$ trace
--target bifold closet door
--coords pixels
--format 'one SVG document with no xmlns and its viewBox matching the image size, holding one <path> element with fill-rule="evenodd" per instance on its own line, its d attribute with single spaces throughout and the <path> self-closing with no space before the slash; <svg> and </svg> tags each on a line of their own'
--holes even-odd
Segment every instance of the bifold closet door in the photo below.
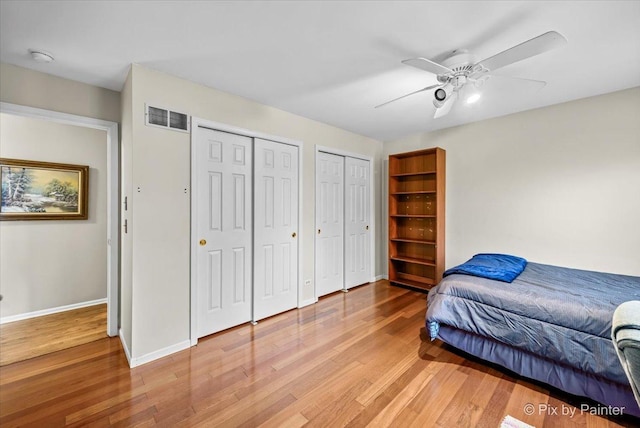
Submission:
<svg viewBox="0 0 640 428">
<path fill-rule="evenodd" d="M 250 321 L 252 304 L 252 139 L 234 134 L 199 128 L 196 143 L 196 176 L 195 191 L 197 218 L 196 230 L 198 243 L 196 252 L 197 316 L 197 336 L 201 337 Z"/>
<path fill-rule="evenodd" d="M 318 151 L 316 159 L 316 237 L 315 253 L 316 287 L 318 297 L 343 289 L 344 285 L 344 192 L 344 157 Z"/>
<path fill-rule="evenodd" d="M 253 319 L 256 321 L 297 307 L 298 299 L 298 147 L 282 143 L 259 139 L 254 139 L 254 195 L 254 206 L 255 210 L 254 221 L 254 307 Z"/>
<path fill-rule="evenodd" d="M 370 221 L 370 161 L 346 156 L 345 161 L 345 288 L 349 288 L 366 283 L 371 279 Z"/>
</svg>

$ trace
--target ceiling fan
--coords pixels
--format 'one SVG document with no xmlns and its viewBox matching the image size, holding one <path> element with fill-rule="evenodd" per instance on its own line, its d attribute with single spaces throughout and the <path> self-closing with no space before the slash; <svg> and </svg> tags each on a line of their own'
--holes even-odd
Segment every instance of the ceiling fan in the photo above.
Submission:
<svg viewBox="0 0 640 428">
<path fill-rule="evenodd" d="M 464 98 L 467 103 L 473 103 L 480 98 L 479 90 L 489 78 L 510 79 L 528 82 L 541 87 L 547 84 L 543 81 L 492 75 L 493 71 L 516 62 L 532 57 L 566 44 L 567 40 L 560 34 L 554 31 L 549 31 L 476 63 L 474 56 L 465 50 L 455 50 L 440 64 L 424 58 L 415 58 L 402 61 L 404 64 L 412 66 L 436 75 L 438 83 L 418 90 L 386 102 L 375 107 L 378 108 L 407 97 L 423 92 L 435 89 L 433 103 L 436 108 L 434 118 L 439 118 L 449 113 L 457 99 Z"/>
</svg>

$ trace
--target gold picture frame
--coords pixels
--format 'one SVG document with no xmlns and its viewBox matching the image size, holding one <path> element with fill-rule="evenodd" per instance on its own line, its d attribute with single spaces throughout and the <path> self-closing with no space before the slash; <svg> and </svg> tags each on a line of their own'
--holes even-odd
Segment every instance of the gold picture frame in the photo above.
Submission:
<svg viewBox="0 0 640 428">
<path fill-rule="evenodd" d="M 89 166 L 35 161 L 0 158 L 0 170 L 2 189 L 0 204 L 0 220 L 86 220 L 88 216 L 88 202 Z"/>
</svg>

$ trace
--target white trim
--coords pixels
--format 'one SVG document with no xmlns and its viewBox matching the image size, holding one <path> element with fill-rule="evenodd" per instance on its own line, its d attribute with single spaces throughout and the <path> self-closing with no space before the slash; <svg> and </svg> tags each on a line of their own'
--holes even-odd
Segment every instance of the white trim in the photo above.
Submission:
<svg viewBox="0 0 640 428">
<path fill-rule="evenodd" d="M 187 349 L 191 346 L 190 340 L 182 341 L 178 343 L 144 355 L 140 357 L 133 358 L 127 344 L 123 334 L 122 329 L 119 329 L 119 335 L 123 349 L 130 368 L 133 368 L 164 357 L 177 352 Z"/>
<path fill-rule="evenodd" d="M 303 240 L 304 236 L 302 224 L 303 224 L 303 208 L 304 202 L 303 198 L 304 178 L 303 147 L 302 142 L 300 142 L 298 153 L 298 194 L 298 235 L 299 239 L 298 244 L 298 263 L 299 267 L 298 274 L 298 309 L 316 303 L 315 295 L 312 295 L 310 299 L 303 300 L 302 291 L 304 289 L 303 266 L 303 256 L 302 258 Z"/>
<path fill-rule="evenodd" d="M 41 316 L 49 315 L 76 309 L 107 303 L 107 299 L 105 298 L 99 299 L 51 308 L 15 315 L 7 316 L 0 318 L 0 324 L 2 324 L 14 322 Z"/>
<path fill-rule="evenodd" d="M 303 185 L 303 142 L 296 140 L 255 131 L 191 116 L 191 213 L 190 278 L 190 346 L 194 346 L 198 343 L 197 330 L 197 298 L 196 293 L 197 285 L 195 281 L 197 241 L 196 231 L 197 219 L 197 209 L 193 196 L 196 192 L 195 186 L 196 182 L 196 144 L 197 140 L 196 133 L 202 128 L 226 132 L 253 138 L 257 138 L 295 146 L 298 147 L 298 175 L 299 179 L 298 192 L 298 240 L 298 308 L 317 302 L 315 295 L 312 300 L 302 301 L 301 291 L 303 282 L 303 259 L 302 255 L 303 241 L 302 225 Z"/>
<path fill-rule="evenodd" d="M 252 138 L 258 138 L 267 140 L 301 147 L 302 147 L 304 142 L 284 137 L 276 136 L 256 131 L 246 129 L 200 118 L 192 117 L 192 130 L 194 130 L 198 127 L 207 128 L 213 130 L 222 131 Z"/>
<path fill-rule="evenodd" d="M 122 329 L 119 329 L 119 337 L 129 366 L 131 369 L 131 354 L 125 339 L 123 335 Z"/>
<path fill-rule="evenodd" d="M 375 263 L 376 255 L 375 251 L 376 217 L 375 205 L 374 201 L 375 195 L 374 187 L 375 189 L 374 159 L 373 157 L 325 146 L 315 145 L 314 166 L 317 162 L 317 156 L 319 152 L 323 152 L 340 156 L 364 160 L 369 162 L 370 198 L 370 227 L 371 231 L 370 248 L 370 278 L 375 278 Z M 316 189 L 317 170 L 314 176 L 314 193 Z M 315 240 L 318 235 L 314 234 L 314 252 L 315 250 Z M 316 277 L 316 273 L 314 270 L 314 280 L 317 285 Z M 317 292 L 315 292 L 315 301 L 318 302 Z M 316 230 L 315 217 L 314 218 L 314 231 Z M 346 290 L 344 282 L 342 290 Z M 314 213 L 317 208 L 315 206 Z"/>
<path fill-rule="evenodd" d="M 129 361 L 130 369 L 156 360 L 175 353 L 189 348 L 191 345 L 190 340 L 185 340 L 180 342 L 147 354 L 143 355 L 139 357 L 132 357 Z M 125 354 L 127 353 L 125 350 Z"/>
<path fill-rule="evenodd" d="M 196 134 L 199 130 L 198 119 L 191 116 L 190 148 L 191 152 L 190 177 L 190 247 L 190 303 L 190 346 L 196 346 L 198 341 L 197 332 L 197 287 L 195 274 L 197 266 L 195 256 L 197 252 L 196 239 L 197 241 L 196 231 L 197 219 L 196 215 L 197 209 L 195 199 L 193 196 L 195 192 L 196 176 L 195 172 L 197 163 L 196 148 Z"/>
<path fill-rule="evenodd" d="M 373 158 L 369 156 L 357 153 L 347 151 L 326 146 L 316 145 L 316 152 L 323 152 L 336 155 L 364 160 L 372 162 Z"/>
<path fill-rule="evenodd" d="M 69 125 L 79 126 L 106 131 L 107 135 L 107 243 L 108 247 L 107 256 L 107 303 L 108 307 L 107 320 L 107 335 L 112 336 L 118 335 L 119 279 L 119 163 L 119 145 L 118 124 L 114 122 L 31 107 L 8 103 L 0 102 L 0 112 L 26 117 L 41 119 Z"/>
<path fill-rule="evenodd" d="M 384 275 L 384 274 L 382 275 L 378 275 L 375 277 L 373 282 L 381 280 L 388 280 L 388 275 Z"/>
</svg>

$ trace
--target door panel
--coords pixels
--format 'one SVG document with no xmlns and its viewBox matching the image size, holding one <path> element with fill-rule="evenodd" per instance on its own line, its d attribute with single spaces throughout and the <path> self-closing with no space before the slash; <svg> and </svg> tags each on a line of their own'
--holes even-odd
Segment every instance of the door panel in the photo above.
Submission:
<svg viewBox="0 0 640 428">
<path fill-rule="evenodd" d="M 346 194 L 345 205 L 345 288 L 350 288 L 367 282 L 371 279 L 370 228 L 371 217 L 370 208 L 370 161 L 347 157 L 345 157 L 345 190 Z"/>
<path fill-rule="evenodd" d="M 251 193 L 252 173 L 251 138 L 200 128 L 196 143 L 196 181 L 195 185 L 197 238 L 202 245 L 198 245 L 196 253 L 197 336 L 202 337 L 251 320 L 252 240 L 251 216 L 252 212 Z"/>
<path fill-rule="evenodd" d="M 255 183 L 256 188 L 255 201 L 256 206 L 254 243 L 255 247 L 254 282 L 254 310 L 253 319 L 256 321 L 296 307 L 298 303 L 298 230 L 298 147 L 255 138 Z"/>
<path fill-rule="evenodd" d="M 344 247 L 343 235 L 344 231 L 344 196 L 343 192 L 344 182 L 344 157 L 318 151 L 316 161 L 316 267 L 316 288 L 318 297 L 340 290 L 344 285 L 343 261 Z"/>
</svg>

